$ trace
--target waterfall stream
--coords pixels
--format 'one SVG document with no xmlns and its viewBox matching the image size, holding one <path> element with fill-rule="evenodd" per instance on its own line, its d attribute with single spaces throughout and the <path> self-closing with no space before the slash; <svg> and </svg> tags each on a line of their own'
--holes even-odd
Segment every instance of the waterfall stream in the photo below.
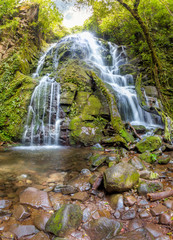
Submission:
<svg viewBox="0 0 173 240">
<path fill-rule="evenodd" d="M 96 38 L 91 34 L 85 31 L 84 33 L 71 35 L 60 40 L 57 44 L 53 44 L 42 56 L 39 61 L 36 71 L 33 75 L 34 78 L 40 77 L 40 74 L 44 68 L 45 60 L 48 55 L 53 55 L 52 71 L 56 71 L 58 65 L 60 52 L 59 51 L 62 44 L 68 44 L 71 58 L 79 58 L 86 62 L 88 66 L 93 69 L 104 82 L 109 85 L 116 97 L 118 107 L 121 117 L 124 122 L 131 122 L 132 125 L 143 125 L 149 128 L 158 127 L 161 123 L 161 119 L 143 110 L 139 105 L 135 88 L 133 76 L 128 74 L 122 76 L 120 73 L 119 66 L 128 63 L 124 46 L 120 47 L 112 43 L 102 41 Z M 57 145 L 59 136 L 61 119 L 59 118 L 60 100 L 60 86 L 52 76 L 50 72 L 45 74 L 41 77 L 38 85 L 33 92 L 28 110 L 28 115 L 23 138 L 23 143 L 33 145 L 37 144 L 50 145 Z"/>
</svg>

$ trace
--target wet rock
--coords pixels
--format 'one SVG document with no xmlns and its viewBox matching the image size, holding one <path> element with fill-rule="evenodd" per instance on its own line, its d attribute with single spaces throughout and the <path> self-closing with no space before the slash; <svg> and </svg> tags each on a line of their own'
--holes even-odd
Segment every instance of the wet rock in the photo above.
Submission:
<svg viewBox="0 0 173 240">
<path fill-rule="evenodd" d="M 75 200 L 82 201 L 82 202 L 87 200 L 89 197 L 88 193 L 84 192 L 77 192 L 79 193 L 75 193 L 71 198 L 73 200 Z"/>
<path fill-rule="evenodd" d="M 145 167 L 143 163 L 142 163 L 140 159 L 135 156 L 134 155 L 133 159 L 130 159 L 129 162 L 131 164 L 138 170 L 143 170 Z"/>
<path fill-rule="evenodd" d="M 104 147 L 102 146 L 98 143 L 94 145 L 90 148 L 93 150 L 95 150 L 104 151 Z"/>
<path fill-rule="evenodd" d="M 151 223 L 147 223 L 145 227 L 153 236 L 155 238 L 159 237 L 163 235 L 163 233 L 161 229 L 158 225 Z"/>
<path fill-rule="evenodd" d="M 126 206 L 133 206 L 137 201 L 135 197 L 131 195 L 129 196 L 125 196 L 124 198 L 124 202 Z"/>
<path fill-rule="evenodd" d="M 141 211 L 139 215 L 141 219 L 142 218 L 147 218 L 151 217 L 151 215 L 148 210 L 143 210 L 145 211 Z"/>
<path fill-rule="evenodd" d="M 138 134 L 145 134 L 147 131 L 146 127 L 142 125 L 133 125 L 134 128 Z"/>
<path fill-rule="evenodd" d="M 114 194 L 112 195 L 111 195 L 109 199 L 110 205 L 113 209 L 117 210 L 124 209 L 123 195 L 121 194 Z"/>
<path fill-rule="evenodd" d="M 156 182 L 157 181 L 153 181 L 151 182 L 141 182 L 139 185 L 137 190 L 138 190 L 139 195 L 146 195 L 148 193 L 152 193 L 163 189 L 163 187 L 162 183 L 158 181 Z"/>
<path fill-rule="evenodd" d="M 92 175 L 91 174 L 90 170 L 88 169 L 82 169 L 81 171 L 81 175 L 88 176 Z"/>
<path fill-rule="evenodd" d="M 37 229 L 39 229 L 41 231 L 45 231 L 46 224 L 50 218 L 52 214 L 50 213 L 45 212 L 39 213 L 39 211 L 37 215 L 34 215 L 33 220 L 33 222 Z"/>
<path fill-rule="evenodd" d="M 121 162 L 122 163 L 118 163 L 117 165 L 107 169 L 104 173 L 104 186 L 107 192 L 122 192 L 130 189 L 134 187 L 137 183 L 139 179 L 139 174 L 135 168 L 131 165 L 130 164 Z"/>
<path fill-rule="evenodd" d="M 123 219 L 121 220 L 127 220 L 134 219 L 136 216 L 136 211 L 133 209 L 130 210 L 123 213 L 121 218 Z"/>
<path fill-rule="evenodd" d="M 31 234 L 35 234 L 39 231 L 34 227 L 36 226 L 30 225 L 24 225 L 14 224 L 9 227 L 9 231 L 16 235 L 19 238 L 26 236 L 33 235 Z"/>
<path fill-rule="evenodd" d="M 47 235 L 43 232 L 41 232 L 37 233 L 33 238 L 32 236 L 31 240 L 48 240 L 51 239 L 47 236 L 49 235 Z"/>
<path fill-rule="evenodd" d="M 41 191 L 35 188 L 31 187 L 30 187 L 26 189 L 20 194 L 20 203 L 29 205 L 36 208 L 51 209 L 51 205 L 47 192 Z"/>
<path fill-rule="evenodd" d="M 15 206 L 14 209 L 13 214 L 16 220 L 23 220 L 30 216 L 30 213 L 26 206 L 18 205 L 19 206 Z"/>
<path fill-rule="evenodd" d="M 164 201 L 163 205 L 172 210 L 173 210 L 173 200 L 168 200 Z"/>
<path fill-rule="evenodd" d="M 79 191 L 78 190 L 76 187 L 69 185 L 57 185 L 56 187 L 55 185 L 54 192 L 58 193 L 56 192 L 60 192 L 65 195 L 73 194 Z"/>
<path fill-rule="evenodd" d="M 132 231 L 142 227 L 142 221 L 139 219 L 133 219 L 133 220 L 129 222 L 129 226 L 128 226 L 130 231 Z"/>
<path fill-rule="evenodd" d="M 92 156 L 90 160 L 91 162 L 91 167 L 92 165 L 91 169 L 94 170 L 98 167 L 103 163 L 106 161 L 107 157 L 107 155 L 101 155 L 97 154 L 93 156 Z"/>
<path fill-rule="evenodd" d="M 120 223 L 114 220 L 103 217 L 102 217 L 97 220 L 94 220 L 83 226 L 86 232 L 89 236 L 91 240 L 98 240 L 111 239 L 119 233 L 122 227 Z"/>
<path fill-rule="evenodd" d="M 79 226 L 82 220 L 82 212 L 79 206 L 77 205 L 71 204 L 68 204 L 64 205 L 50 218 L 46 225 L 46 231 L 54 234 L 57 236 L 64 237 L 66 233 L 67 233 L 72 229 L 77 229 Z"/>
<path fill-rule="evenodd" d="M 157 216 L 167 211 L 168 211 L 167 207 L 163 206 L 165 205 L 159 204 L 157 206 L 150 209 L 151 212 L 153 216 Z"/>
<path fill-rule="evenodd" d="M 113 167 L 111 166 L 115 165 L 120 162 L 120 157 L 118 154 L 115 156 L 111 156 L 107 157 L 106 161 L 109 167 Z"/>
<path fill-rule="evenodd" d="M 171 215 L 170 215 L 167 213 L 162 213 L 159 217 L 159 223 L 166 225 L 167 225 L 171 224 L 172 220 L 171 222 Z"/>
<path fill-rule="evenodd" d="M 139 228 L 133 231 L 129 232 L 128 232 L 124 234 L 118 236 L 113 239 L 114 240 L 154 240 L 154 237 L 144 228 Z"/>
<path fill-rule="evenodd" d="M 119 219 L 121 215 L 119 211 L 117 209 L 114 214 L 114 217 L 117 219 Z"/>
<path fill-rule="evenodd" d="M 89 208 L 85 208 L 83 212 L 83 220 L 82 220 L 84 223 L 88 221 L 91 215 L 90 209 Z"/>
<path fill-rule="evenodd" d="M 165 154 L 163 154 L 159 157 L 158 158 L 158 163 L 161 164 L 168 164 L 170 160 L 170 156 Z"/>
<path fill-rule="evenodd" d="M 150 137 L 146 137 L 144 138 L 136 144 L 136 149 L 137 147 L 138 151 L 142 153 L 147 151 L 151 152 L 156 150 L 160 148 L 162 144 L 161 138 L 157 136 L 148 136 Z"/>
<path fill-rule="evenodd" d="M 6 210 L 10 208 L 12 204 L 13 203 L 9 200 L 0 200 L 0 209 L 2 209 Z"/>
<path fill-rule="evenodd" d="M 69 183 L 70 185 L 77 189 L 77 191 L 81 191 L 81 192 L 83 191 L 87 191 L 91 189 L 91 185 L 89 181 L 90 180 L 90 176 L 81 175 L 81 173 L 77 178 L 74 179 L 70 182 Z"/>
</svg>

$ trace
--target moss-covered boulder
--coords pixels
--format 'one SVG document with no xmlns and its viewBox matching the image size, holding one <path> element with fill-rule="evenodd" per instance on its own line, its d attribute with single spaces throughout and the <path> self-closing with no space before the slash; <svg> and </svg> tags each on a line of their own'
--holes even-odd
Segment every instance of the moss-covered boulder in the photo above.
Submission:
<svg viewBox="0 0 173 240">
<path fill-rule="evenodd" d="M 155 163 L 157 159 L 157 155 L 152 153 L 148 151 L 145 152 L 139 155 L 139 158 L 142 160 L 151 164 Z"/>
<path fill-rule="evenodd" d="M 160 137 L 158 136 L 149 136 L 151 137 L 146 137 L 141 140 L 141 141 L 136 144 L 136 148 L 137 148 L 139 152 L 143 153 L 143 152 L 147 151 L 151 152 L 156 150 L 160 148 L 162 144 L 162 141 Z"/>
<path fill-rule="evenodd" d="M 78 205 L 71 204 L 68 204 L 64 205 L 53 215 L 51 217 L 48 221 L 46 225 L 46 231 L 52 233 L 57 236 L 60 237 L 64 237 L 70 230 L 78 228 L 82 220 L 83 215 L 81 209 Z"/>
<path fill-rule="evenodd" d="M 132 188 L 138 183 L 139 178 L 139 174 L 135 168 L 130 164 L 121 162 L 116 165 L 109 168 L 104 172 L 104 186 L 107 192 L 123 192 Z"/>
</svg>

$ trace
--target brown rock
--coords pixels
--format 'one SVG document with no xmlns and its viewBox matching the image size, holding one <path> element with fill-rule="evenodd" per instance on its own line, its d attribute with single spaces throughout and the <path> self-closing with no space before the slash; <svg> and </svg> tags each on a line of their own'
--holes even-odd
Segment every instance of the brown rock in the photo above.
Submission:
<svg viewBox="0 0 173 240">
<path fill-rule="evenodd" d="M 164 202 L 163 205 L 172 210 L 173 210 L 173 200 L 168 200 Z"/>
<path fill-rule="evenodd" d="M 137 201 L 135 197 L 131 195 L 132 196 L 125 196 L 124 200 L 124 204 L 127 206 L 133 206 Z"/>
<path fill-rule="evenodd" d="M 141 212 L 140 212 L 139 216 L 142 218 L 146 218 L 151 217 L 151 213 L 150 215 L 149 211 L 145 210 Z"/>
<path fill-rule="evenodd" d="M 166 213 L 162 213 L 159 217 L 159 223 L 166 225 L 172 224 L 171 223 L 171 216 L 170 215 Z"/>
<path fill-rule="evenodd" d="M 15 205 L 13 214 L 16 220 L 23 220 L 28 217 L 30 216 L 29 210 L 28 210 L 26 206 L 18 205 L 20 206 L 16 206 Z"/>
<path fill-rule="evenodd" d="M 142 221 L 139 219 L 133 219 L 135 220 L 130 221 L 129 226 L 129 230 L 132 231 L 134 230 L 142 227 Z"/>
<path fill-rule="evenodd" d="M 12 203 L 10 200 L 0 200 L 0 209 L 9 209 L 11 207 Z"/>
<path fill-rule="evenodd" d="M 31 225 L 24 225 L 14 224 L 9 227 L 9 231 L 16 235 L 19 238 L 26 236 L 33 235 L 31 234 L 36 234 L 37 232 L 37 228 L 36 230 L 35 226 Z"/>
<path fill-rule="evenodd" d="M 158 225 L 151 223 L 147 223 L 145 227 L 153 236 L 154 237 L 156 238 L 162 236 L 163 234 L 162 230 Z"/>
<path fill-rule="evenodd" d="M 29 205 L 36 208 L 51 209 L 51 205 L 47 192 L 41 191 L 37 189 L 32 187 L 29 187 L 23 191 L 20 196 L 20 203 Z"/>
<path fill-rule="evenodd" d="M 45 231 L 45 227 L 47 222 L 51 216 L 52 214 L 44 212 L 45 213 L 39 213 L 38 211 L 38 215 L 34 216 L 33 223 L 34 221 L 34 224 L 36 227 L 37 228 L 41 231 Z"/>
<path fill-rule="evenodd" d="M 158 216 L 163 213 L 169 210 L 164 206 L 162 204 L 158 204 L 157 206 L 150 209 L 151 212 L 153 216 Z"/>
<path fill-rule="evenodd" d="M 50 239 L 44 232 L 41 232 L 37 233 L 33 238 L 32 236 L 31 240 L 49 240 Z"/>
<path fill-rule="evenodd" d="M 82 201 L 82 202 L 87 200 L 89 197 L 88 193 L 84 192 L 77 192 L 79 193 L 75 193 L 71 198 L 73 200 L 75 200 Z"/>
</svg>

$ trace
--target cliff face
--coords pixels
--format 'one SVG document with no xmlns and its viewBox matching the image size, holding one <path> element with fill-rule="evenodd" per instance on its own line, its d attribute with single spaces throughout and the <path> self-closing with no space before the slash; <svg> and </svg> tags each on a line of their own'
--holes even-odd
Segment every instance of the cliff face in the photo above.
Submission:
<svg viewBox="0 0 173 240">
<path fill-rule="evenodd" d="M 18 140 L 21 136 L 23 130 L 23 126 L 24 122 L 27 112 L 27 108 L 31 94 L 33 90 L 36 85 L 36 81 L 31 78 L 27 76 L 31 71 L 34 66 L 40 51 L 40 39 L 39 28 L 37 23 L 39 10 L 39 7 L 36 3 L 31 5 L 25 5 L 17 8 L 17 13 L 12 17 L 13 23 L 17 23 L 12 26 L 8 25 L 3 28 L 1 32 L 0 45 L 0 141 Z"/>
</svg>

